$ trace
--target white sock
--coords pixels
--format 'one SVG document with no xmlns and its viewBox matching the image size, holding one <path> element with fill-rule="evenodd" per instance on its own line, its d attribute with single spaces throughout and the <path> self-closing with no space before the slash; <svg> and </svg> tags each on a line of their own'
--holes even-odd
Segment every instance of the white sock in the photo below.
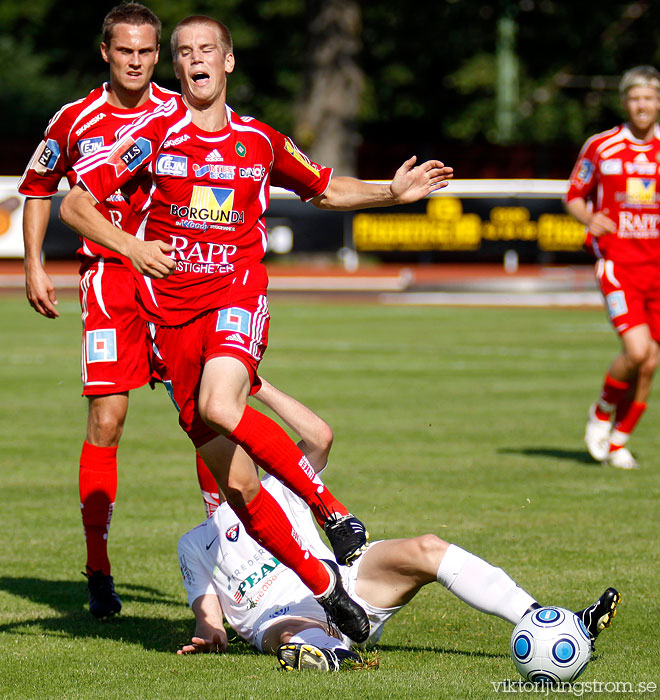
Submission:
<svg viewBox="0 0 660 700">
<path fill-rule="evenodd" d="M 331 649 L 331 650 L 340 649 L 348 650 L 348 647 L 340 640 L 334 637 L 329 636 L 320 628 L 313 627 L 302 630 L 290 639 L 288 643 L 310 644 L 320 648 Z"/>
<path fill-rule="evenodd" d="M 438 568 L 437 580 L 462 601 L 483 612 L 500 617 L 516 625 L 528 609 L 537 601 L 521 588 L 501 569 L 493 566 L 487 562 L 455 545 L 450 544 Z"/>
</svg>

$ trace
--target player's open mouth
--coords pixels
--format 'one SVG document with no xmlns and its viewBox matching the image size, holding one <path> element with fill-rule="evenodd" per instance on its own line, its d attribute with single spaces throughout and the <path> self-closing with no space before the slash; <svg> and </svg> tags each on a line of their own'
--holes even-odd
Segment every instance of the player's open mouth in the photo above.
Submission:
<svg viewBox="0 0 660 700">
<path fill-rule="evenodd" d="M 207 73 L 203 72 L 197 72 L 192 75 L 192 80 L 197 84 L 198 84 L 209 79 L 209 75 Z"/>
</svg>

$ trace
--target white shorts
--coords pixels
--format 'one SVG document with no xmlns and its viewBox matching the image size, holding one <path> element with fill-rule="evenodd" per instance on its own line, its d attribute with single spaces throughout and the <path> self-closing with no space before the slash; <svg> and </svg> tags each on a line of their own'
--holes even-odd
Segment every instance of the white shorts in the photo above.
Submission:
<svg viewBox="0 0 660 700">
<path fill-rule="evenodd" d="M 355 589 L 358 577 L 360 566 L 364 559 L 364 553 L 352 567 L 340 567 L 342 574 L 342 580 L 345 588 L 350 597 L 364 609 L 370 621 L 370 634 L 367 640 L 358 646 L 362 648 L 367 648 L 375 645 L 379 640 L 382 634 L 384 625 L 394 614 L 401 610 L 403 606 L 398 606 L 391 608 L 380 608 L 372 605 L 356 594 Z M 354 642 L 342 634 L 343 640 L 349 648 Z M 369 544 L 367 551 L 378 542 L 378 541 Z"/>
<path fill-rule="evenodd" d="M 284 619 L 302 617 L 312 619 L 326 626 L 327 620 L 325 612 L 302 582 L 298 580 L 297 588 L 293 590 L 288 587 L 288 598 L 297 602 L 289 603 L 283 601 L 280 609 L 274 613 L 271 609 L 267 611 L 255 622 L 253 645 L 263 652 L 262 642 L 265 632 L 273 625 Z M 365 648 L 375 645 L 381 637 L 384 625 L 391 617 L 404 606 L 399 606 L 391 608 L 379 608 L 368 603 L 354 592 L 356 585 L 360 566 L 364 558 L 364 553 L 352 567 L 339 566 L 344 587 L 352 599 L 364 609 L 370 621 L 370 634 L 367 640 L 358 646 Z M 355 643 L 343 634 L 341 640 L 349 647 Z M 368 550 L 377 542 L 369 544 Z M 306 595 L 299 595 L 306 590 Z"/>
</svg>

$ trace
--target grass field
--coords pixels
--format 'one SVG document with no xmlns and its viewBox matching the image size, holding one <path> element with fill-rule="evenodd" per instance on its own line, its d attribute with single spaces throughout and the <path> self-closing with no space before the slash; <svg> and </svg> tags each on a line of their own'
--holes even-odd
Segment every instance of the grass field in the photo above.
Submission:
<svg viewBox="0 0 660 700">
<path fill-rule="evenodd" d="M 409 308 L 272 301 L 271 344 L 261 369 L 265 377 L 310 405 L 334 426 L 336 439 L 326 480 L 340 498 L 365 520 L 374 539 L 434 532 L 503 567 L 541 602 L 578 609 L 612 584 L 620 588 L 624 599 L 613 627 L 600 637 L 596 655 L 580 680 L 632 684 L 632 691 L 592 693 L 596 697 L 641 697 L 637 683 L 660 683 L 658 624 L 660 437 L 660 403 L 653 399 L 631 445 L 643 467 L 639 472 L 621 472 L 591 463 L 582 446 L 585 412 L 618 345 L 601 311 Z M 510 625 L 467 608 L 439 585 L 429 586 L 387 626 L 379 647 L 380 669 L 332 674 L 283 674 L 274 661 L 235 639 L 226 655 L 179 657 L 173 652 L 192 635 L 192 624 L 176 561 L 176 538 L 203 518 L 191 447 L 177 425 L 175 413 L 162 390 L 134 392 L 120 452 L 120 488 L 110 535 L 113 572 L 124 606 L 121 617 L 99 624 L 88 614 L 83 576 L 84 552 L 77 491 L 77 464 L 86 416 L 86 402 L 79 397 L 79 313 L 76 300 L 62 296 L 59 321 L 47 321 L 31 311 L 22 297 L 1 298 L 0 501 L 0 697 L 4 699 L 70 699 L 353 698 L 491 698 L 499 695 L 491 684 L 518 676 L 508 655 Z"/>
</svg>

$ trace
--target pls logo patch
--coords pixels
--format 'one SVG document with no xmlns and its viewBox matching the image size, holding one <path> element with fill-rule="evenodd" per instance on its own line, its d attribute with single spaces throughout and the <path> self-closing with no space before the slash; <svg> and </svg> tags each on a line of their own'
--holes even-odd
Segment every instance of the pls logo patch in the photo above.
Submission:
<svg viewBox="0 0 660 700">
<path fill-rule="evenodd" d="M 120 142 L 108 157 L 108 163 L 113 165 L 117 176 L 120 176 L 127 171 L 134 172 L 148 157 L 152 153 L 151 144 L 148 140 L 141 137 L 135 140 L 131 137 L 127 137 Z"/>
<path fill-rule="evenodd" d="M 60 156 L 60 150 L 59 145 L 56 140 L 49 139 L 45 142 L 42 142 L 33 157 L 34 169 L 39 175 L 45 175 L 47 171 L 51 171 L 55 168 Z"/>
<path fill-rule="evenodd" d="M 240 524 L 236 523 L 226 530 L 225 536 L 229 541 L 234 542 L 238 541 L 239 533 L 239 525 Z"/>
</svg>

